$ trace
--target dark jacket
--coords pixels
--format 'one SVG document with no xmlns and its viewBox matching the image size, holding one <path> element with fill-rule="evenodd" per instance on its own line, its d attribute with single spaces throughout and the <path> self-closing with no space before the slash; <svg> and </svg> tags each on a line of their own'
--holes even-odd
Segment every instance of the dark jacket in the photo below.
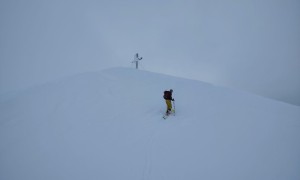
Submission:
<svg viewBox="0 0 300 180">
<path fill-rule="evenodd" d="M 172 92 L 168 91 L 164 91 L 164 96 L 163 96 L 165 100 L 172 100 L 173 99 L 172 96 Z"/>
</svg>

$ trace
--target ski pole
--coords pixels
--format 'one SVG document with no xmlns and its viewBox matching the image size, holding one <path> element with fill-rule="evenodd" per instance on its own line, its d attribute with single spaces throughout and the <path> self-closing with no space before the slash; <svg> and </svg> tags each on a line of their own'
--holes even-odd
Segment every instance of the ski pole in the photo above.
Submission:
<svg viewBox="0 0 300 180">
<path fill-rule="evenodd" d="M 175 101 L 173 101 L 174 113 L 174 117 L 175 115 L 176 110 L 175 107 Z"/>
</svg>

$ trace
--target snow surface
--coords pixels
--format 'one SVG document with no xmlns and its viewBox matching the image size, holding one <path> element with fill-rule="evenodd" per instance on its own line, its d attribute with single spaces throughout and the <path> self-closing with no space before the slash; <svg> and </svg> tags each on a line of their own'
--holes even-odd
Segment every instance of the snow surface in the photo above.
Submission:
<svg viewBox="0 0 300 180">
<path fill-rule="evenodd" d="M 99 72 L 86 73 L 30 89 L 12 97 L 0 97 L 0 180 L 118 180 L 122 179 L 135 180 L 197 180 L 201 179 L 218 180 L 278 180 L 300 180 L 300 108 L 298 107 L 242 92 L 215 86 L 197 81 L 132 69 L 120 68 L 114 68 Z M 162 119 L 166 106 L 162 97 L 164 89 L 173 88 L 176 108 L 176 116 L 171 116 L 166 120 Z"/>
</svg>

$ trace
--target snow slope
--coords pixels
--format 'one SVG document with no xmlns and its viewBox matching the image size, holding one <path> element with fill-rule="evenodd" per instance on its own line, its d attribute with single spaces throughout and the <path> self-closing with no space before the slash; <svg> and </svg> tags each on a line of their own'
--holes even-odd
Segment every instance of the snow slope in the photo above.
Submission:
<svg viewBox="0 0 300 180">
<path fill-rule="evenodd" d="M 215 86 L 197 81 L 168 76 L 149 72 L 123 68 L 113 68 L 101 72 L 87 73 L 68 78 L 31 89 L 11 98 L 2 97 L 0 103 L 0 179 L 7 180 L 118 180 L 122 179 L 135 180 L 197 180 L 201 179 L 218 180 L 251 180 L 255 179 L 268 180 L 300 180 L 300 108 L 246 93 Z M 176 104 L 176 114 L 163 121 L 162 116 L 165 109 L 165 104 L 162 98 L 164 89 L 174 88 L 174 96 Z"/>
</svg>

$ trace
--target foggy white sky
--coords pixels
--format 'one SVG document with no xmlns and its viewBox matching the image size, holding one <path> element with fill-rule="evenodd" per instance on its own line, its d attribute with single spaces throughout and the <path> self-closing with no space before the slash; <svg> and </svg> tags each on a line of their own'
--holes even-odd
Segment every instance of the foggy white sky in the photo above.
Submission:
<svg viewBox="0 0 300 180">
<path fill-rule="evenodd" d="M 300 0 L 183 0 L 171 1 L 107 0 L 30 0 L 26 1 L 18 0 L 0 0 L 0 93 L 26 88 L 30 86 L 86 71 L 95 71 L 117 66 L 131 67 L 133 56 L 137 52 L 144 58 L 140 65 L 142 69 L 205 81 L 220 85 L 224 85 L 249 91 L 300 105 Z"/>
</svg>

